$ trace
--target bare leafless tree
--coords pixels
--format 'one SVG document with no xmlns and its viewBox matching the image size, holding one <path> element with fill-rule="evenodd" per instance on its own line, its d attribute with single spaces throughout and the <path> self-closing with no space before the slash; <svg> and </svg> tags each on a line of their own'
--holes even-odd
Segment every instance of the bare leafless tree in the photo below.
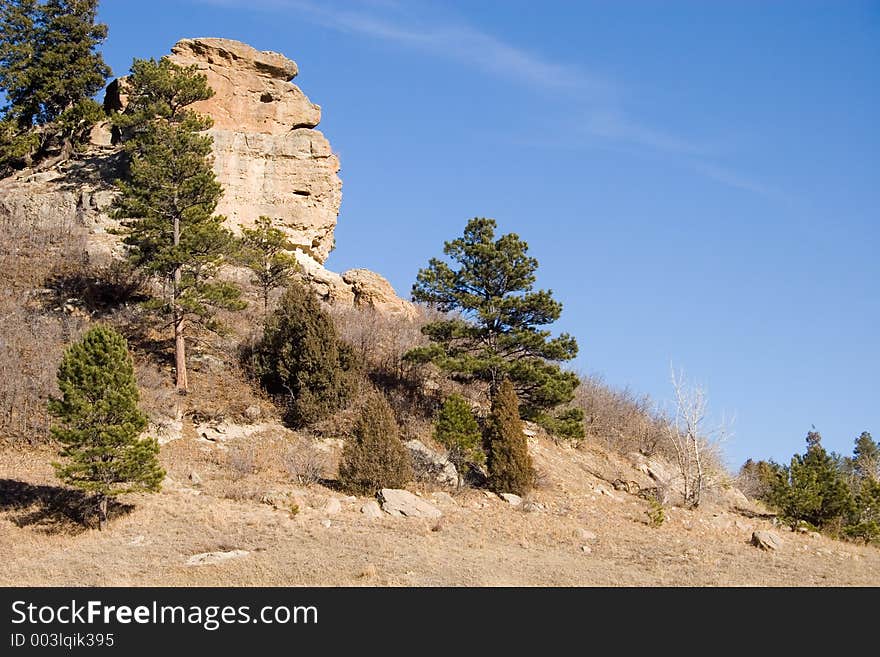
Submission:
<svg viewBox="0 0 880 657">
<path fill-rule="evenodd" d="M 707 425 L 707 399 L 705 391 L 702 387 L 687 382 L 683 373 L 671 367 L 671 378 L 674 394 L 673 408 L 670 419 L 665 425 L 665 437 L 674 452 L 679 473 L 682 479 L 682 491 L 685 505 L 692 508 L 699 506 L 708 483 L 714 478 L 714 467 L 717 462 L 717 446 L 726 439 L 729 433 L 726 422 L 722 420 L 720 425 L 713 427 Z"/>
</svg>

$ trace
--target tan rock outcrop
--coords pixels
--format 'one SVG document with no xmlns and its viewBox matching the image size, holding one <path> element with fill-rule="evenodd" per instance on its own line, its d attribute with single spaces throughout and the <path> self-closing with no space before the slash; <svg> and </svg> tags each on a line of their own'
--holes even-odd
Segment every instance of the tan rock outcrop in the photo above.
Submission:
<svg viewBox="0 0 880 657">
<path fill-rule="evenodd" d="M 173 48 L 169 59 L 181 65 L 194 65 L 205 74 L 215 96 L 192 105 L 194 110 L 212 116 L 214 169 L 225 191 L 217 209 L 234 232 L 253 224 L 262 214 L 276 219 L 295 245 L 302 277 L 325 302 L 376 308 L 380 312 L 412 318 L 418 314 L 413 305 L 397 296 L 386 278 L 365 269 L 353 269 L 340 275 L 322 266 L 334 244 L 334 233 L 341 200 L 339 161 L 323 134 L 315 129 L 322 112 L 290 80 L 298 73 L 295 62 L 278 53 L 260 51 L 238 41 L 214 38 L 180 40 Z M 122 246 L 113 231 L 119 224 L 109 216 L 116 189 L 113 182 L 121 173 L 119 145 L 112 142 L 109 123 L 102 122 L 90 133 L 91 150 L 85 155 L 42 172 L 24 171 L 0 182 L 0 224 L 10 221 L 48 228 L 75 222 L 89 229 L 88 251 L 94 256 L 122 255 Z M 124 111 L 128 101 L 124 77 L 108 85 L 104 106 L 108 112 Z"/>
<path fill-rule="evenodd" d="M 214 125 L 210 131 L 214 141 L 214 169 L 225 191 L 216 211 L 226 216 L 232 230 L 253 225 L 259 216 L 265 215 L 277 220 L 293 242 L 322 264 L 333 248 L 333 235 L 341 201 L 341 181 L 338 176 L 339 162 L 323 134 L 313 128 L 320 122 L 321 112 L 291 80 L 297 73 L 296 63 L 278 53 L 258 50 L 238 41 L 214 38 L 181 39 L 172 49 L 171 60 L 180 65 L 195 65 L 207 78 L 208 84 L 215 92 L 213 98 L 193 104 L 192 109 L 213 117 Z"/>
</svg>

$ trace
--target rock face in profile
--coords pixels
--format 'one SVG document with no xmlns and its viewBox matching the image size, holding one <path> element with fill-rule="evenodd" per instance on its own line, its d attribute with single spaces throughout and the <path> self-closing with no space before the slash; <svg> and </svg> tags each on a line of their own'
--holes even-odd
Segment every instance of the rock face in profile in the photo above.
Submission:
<svg viewBox="0 0 880 657">
<path fill-rule="evenodd" d="M 311 102 L 291 80 L 298 74 L 297 63 L 278 53 L 261 51 L 238 41 L 216 38 L 181 39 L 173 48 L 169 58 L 177 64 L 198 67 L 215 93 L 212 98 L 191 105 L 194 110 L 212 117 L 214 169 L 224 192 L 217 209 L 234 233 L 251 226 L 262 214 L 273 218 L 295 244 L 302 277 L 326 302 L 372 307 L 382 313 L 412 318 L 418 313 L 412 304 L 398 297 L 386 279 L 371 271 L 356 268 L 340 275 L 323 267 L 334 245 L 334 233 L 341 202 L 340 163 L 323 134 L 315 128 L 321 119 L 321 108 Z M 38 226 L 61 225 L 74 220 L 89 229 L 88 253 L 96 256 L 121 255 L 121 245 L 111 231 L 118 225 L 109 216 L 116 191 L 112 181 L 120 175 L 120 145 L 112 141 L 109 122 L 102 122 L 91 132 L 92 149 L 84 156 L 42 172 L 25 171 L 0 182 L 0 225 L 7 221 Z M 124 111 L 127 104 L 125 78 L 121 78 L 108 85 L 104 105 L 108 112 Z"/>
<path fill-rule="evenodd" d="M 321 108 L 311 102 L 292 81 L 298 71 L 296 63 L 280 54 L 256 49 L 238 41 L 215 38 L 182 39 L 172 48 L 171 61 L 184 66 L 195 65 L 207 78 L 208 84 L 215 92 L 212 98 L 191 105 L 194 111 L 212 116 L 214 125 L 209 132 L 214 139 L 214 169 L 225 191 L 216 211 L 227 217 L 230 228 L 251 227 L 261 214 L 274 218 L 299 248 L 322 265 L 335 244 L 333 235 L 341 202 L 341 181 L 338 175 L 339 161 L 323 134 L 315 128 L 321 119 Z"/>
</svg>

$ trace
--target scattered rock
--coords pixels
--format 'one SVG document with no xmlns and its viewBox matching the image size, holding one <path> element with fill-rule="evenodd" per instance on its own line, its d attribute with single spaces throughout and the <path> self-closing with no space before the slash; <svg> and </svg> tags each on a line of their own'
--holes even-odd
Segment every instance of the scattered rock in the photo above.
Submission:
<svg viewBox="0 0 880 657">
<path fill-rule="evenodd" d="M 372 308 L 385 315 L 393 315 L 413 319 L 418 316 L 418 312 L 413 304 L 399 297 L 389 282 L 383 276 L 366 269 L 351 269 L 340 274 L 343 282 L 349 286 L 354 296 L 354 305 Z"/>
<path fill-rule="evenodd" d="M 325 518 L 320 521 L 321 525 L 326 528 L 330 528 L 332 524 L 330 520 Z"/>
<path fill-rule="evenodd" d="M 249 552 L 245 550 L 237 550 L 221 551 L 202 553 L 191 556 L 185 563 L 186 566 L 198 566 L 216 564 L 231 559 L 247 556 Z"/>
<path fill-rule="evenodd" d="M 457 470 L 447 457 L 436 453 L 419 440 L 414 439 L 405 443 L 413 462 L 414 469 L 421 479 L 435 482 L 442 485 L 455 486 L 458 482 L 458 474 Z"/>
<path fill-rule="evenodd" d="M 201 477 L 199 476 L 197 472 L 193 470 L 190 472 L 189 477 L 190 481 L 196 486 L 201 485 L 202 481 Z"/>
<path fill-rule="evenodd" d="M 582 540 L 587 541 L 592 541 L 597 540 L 598 537 L 596 533 L 590 530 L 584 529 L 578 529 L 578 535 Z"/>
<path fill-rule="evenodd" d="M 93 126 L 90 131 L 88 140 L 91 145 L 102 147 L 112 147 L 113 145 L 111 125 L 109 121 L 101 121 Z"/>
<path fill-rule="evenodd" d="M 734 524 L 736 528 L 742 531 L 752 531 L 752 526 L 745 522 L 740 520 L 736 520 Z"/>
<path fill-rule="evenodd" d="M 607 497 L 613 501 L 621 502 L 621 498 L 614 494 L 606 487 L 603 485 L 599 484 L 594 487 L 594 491 L 599 494 Z"/>
<path fill-rule="evenodd" d="M 529 501 L 524 503 L 523 503 L 521 507 L 523 511 L 528 512 L 542 512 L 545 510 L 545 506 L 537 502 Z"/>
<path fill-rule="evenodd" d="M 772 551 L 779 550 L 782 546 L 782 541 L 779 536 L 772 532 L 761 530 L 753 531 L 751 542 L 751 544 L 765 551 Z"/>
<path fill-rule="evenodd" d="M 334 497 L 330 497 L 327 501 L 324 507 L 324 512 L 330 515 L 337 514 L 342 510 L 342 506 L 339 500 Z"/>
<path fill-rule="evenodd" d="M 261 418 L 262 414 L 261 408 L 257 405 L 250 405 L 245 409 L 243 413 L 244 417 L 252 422 L 257 420 Z"/>
<path fill-rule="evenodd" d="M 492 499 L 498 499 L 498 496 L 493 492 L 488 490 L 484 490 L 483 493 L 487 498 Z"/>
<path fill-rule="evenodd" d="M 423 518 L 438 518 L 442 516 L 442 512 L 431 504 L 408 491 L 400 489 L 382 489 L 379 493 L 378 497 L 384 511 L 390 515 Z"/>
<path fill-rule="evenodd" d="M 818 532 L 814 531 L 808 532 L 808 536 L 813 539 L 819 539 L 823 536 Z"/>
<path fill-rule="evenodd" d="M 432 499 L 436 502 L 440 504 L 453 506 L 457 504 L 456 500 L 449 494 L 443 491 L 439 491 L 432 494 Z"/>
<path fill-rule="evenodd" d="M 509 493 L 501 493 L 500 496 L 503 500 L 507 502 L 513 506 L 520 506 L 523 501 L 521 497 L 515 494 Z"/>
<path fill-rule="evenodd" d="M 139 546 L 144 545 L 145 541 L 145 537 L 143 535 L 139 535 L 132 538 L 129 544 L 132 546 Z"/>
<path fill-rule="evenodd" d="M 378 518 L 382 516 L 382 511 L 378 503 L 378 502 L 371 500 L 366 502 L 361 506 L 360 511 L 361 513 L 369 518 Z"/>
<path fill-rule="evenodd" d="M 732 507 L 747 507 L 751 505 L 751 502 L 745 494 L 741 490 L 734 486 L 730 486 L 730 487 L 722 489 L 722 496 Z"/>
<path fill-rule="evenodd" d="M 582 545 L 580 550 L 586 554 L 590 554 L 592 553 L 592 549 L 590 546 L 586 545 Z"/>
</svg>

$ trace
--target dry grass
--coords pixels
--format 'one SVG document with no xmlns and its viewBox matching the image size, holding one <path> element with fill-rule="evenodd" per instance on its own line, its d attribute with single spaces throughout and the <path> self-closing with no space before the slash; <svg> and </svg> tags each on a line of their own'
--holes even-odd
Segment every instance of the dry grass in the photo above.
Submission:
<svg viewBox="0 0 880 657">
<path fill-rule="evenodd" d="M 595 445 L 579 451 L 541 438 L 530 445 L 537 465 L 546 474 L 546 483 L 527 500 L 544 510 L 525 511 L 471 489 L 454 494 L 453 505 L 440 498 L 435 502 L 445 513 L 440 522 L 389 517 L 370 520 L 358 511 L 364 500 L 350 498 L 317 484 L 303 485 L 285 471 L 284 453 L 303 438 L 280 428 L 244 439 L 253 449 L 253 468 L 243 476 L 230 461 L 235 445 L 210 443 L 191 434 L 162 447 L 162 459 L 174 482 L 160 494 L 127 496 L 123 501 L 134 506 L 128 513 L 116 513 L 107 532 L 81 528 L 74 519 L 54 516 L 44 485 L 60 496 L 47 463 L 51 457 L 49 449 L 10 449 L 0 452 L 5 487 L 30 492 L 16 502 L 4 494 L 0 515 L 0 585 L 221 585 L 240 586 L 273 585 L 431 586 L 436 585 L 880 585 L 880 550 L 777 530 L 785 542 L 780 552 L 768 555 L 747 544 L 753 528 L 770 527 L 767 521 L 746 518 L 720 506 L 691 511 L 668 508 L 663 526 L 650 527 L 646 515 L 648 502 L 616 490 L 614 500 L 593 490 L 600 480 L 591 473 L 626 468 L 615 454 Z M 186 567 L 183 562 L 195 553 L 232 549 L 248 550 L 250 555 L 212 566 Z M 329 515 L 324 507 L 331 496 L 341 500 L 342 511 Z M 595 532 L 597 539 L 583 538 L 582 530 Z M 195 485 L 188 477 L 195 471 L 202 482 Z M 316 449 L 319 444 L 306 440 L 303 444 Z M 591 554 L 580 550 L 590 544 Z"/>
</svg>

